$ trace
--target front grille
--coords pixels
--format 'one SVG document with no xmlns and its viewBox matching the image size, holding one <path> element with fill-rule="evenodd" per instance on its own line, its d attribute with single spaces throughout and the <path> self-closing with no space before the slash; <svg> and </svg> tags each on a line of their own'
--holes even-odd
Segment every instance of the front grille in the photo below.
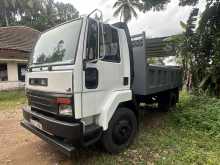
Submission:
<svg viewBox="0 0 220 165">
<path fill-rule="evenodd" d="M 56 97 L 54 97 L 48 94 L 44 94 L 35 92 L 28 92 L 27 94 L 28 100 L 30 105 L 33 110 L 41 111 L 52 114 L 57 115 L 58 113 L 58 106 L 55 101 L 56 101 Z"/>
</svg>

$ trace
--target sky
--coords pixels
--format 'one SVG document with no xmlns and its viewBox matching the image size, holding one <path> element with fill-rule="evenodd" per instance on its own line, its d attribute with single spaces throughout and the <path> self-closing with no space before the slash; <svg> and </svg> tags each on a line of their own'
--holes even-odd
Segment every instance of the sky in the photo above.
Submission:
<svg viewBox="0 0 220 165">
<path fill-rule="evenodd" d="M 183 30 L 180 25 L 180 21 L 186 22 L 188 18 L 191 11 L 192 7 L 187 6 L 185 7 L 179 7 L 178 4 L 178 0 L 171 0 L 171 1 L 167 6 L 165 10 L 159 12 L 149 11 L 145 13 L 142 13 L 138 12 L 138 17 L 137 19 L 133 18 L 131 22 L 128 23 L 131 34 L 138 34 L 143 32 L 144 30 L 148 37 L 157 37 L 168 36 L 176 34 L 181 33 Z M 92 11 L 97 8 L 103 11 L 104 22 L 105 21 L 106 21 L 110 23 L 118 22 L 120 18 L 115 18 L 113 17 L 113 13 L 115 9 L 111 8 L 116 0 L 55 0 L 57 1 L 61 1 L 65 3 L 69 3 L 73 4 L 76 9 L 80 12 L 80 15 L 88 14 Z M 200 15 L 205 6 L 205 0 L 201 0 L 199 4 L 197 6 L 201 9 L 200 11 Z"/>
</svg>

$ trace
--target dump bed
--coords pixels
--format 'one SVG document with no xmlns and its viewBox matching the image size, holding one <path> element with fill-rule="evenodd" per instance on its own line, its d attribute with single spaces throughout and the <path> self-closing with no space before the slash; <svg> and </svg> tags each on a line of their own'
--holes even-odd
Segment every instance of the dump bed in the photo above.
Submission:
<svg viewBox="0 0 220 165">
<path fill-rule="evenodd" d="M 151 57 L 160 57 L 175 56 L 175 54 L 172 46 L 168 46 L 167 41 L 166 43 L 165 37 L 161 38 L 147 39 L 146 40 L 145 33 L 141 33 L 143 34 L 136 35 L 131 37 L 132 41 L 133 50 L 134 72 L 133 92 L 137 95 L 152 95 L 161 92 L 177 88 L 180 88 L 182 85 L 182 70 L 180 67 L 176 66 L 172 66 L 154 65 L 148 64 L 148 58 Z"/>
</svg>

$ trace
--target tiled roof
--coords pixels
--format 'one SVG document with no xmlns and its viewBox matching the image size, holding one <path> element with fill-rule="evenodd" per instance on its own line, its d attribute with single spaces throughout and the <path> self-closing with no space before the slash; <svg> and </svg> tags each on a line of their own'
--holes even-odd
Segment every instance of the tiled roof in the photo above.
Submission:
<svg viewBox="0 0 220 165">
<path fill-rule="evenodd" d="M 12 26 L 8 27 L 0 27 L 0 49 L 5 50 L 16 50 L 26 52 L 31 52 L 34 45 L 40 34 L 40 32 L 31 28 L 23 26 Z"/>
</svg>

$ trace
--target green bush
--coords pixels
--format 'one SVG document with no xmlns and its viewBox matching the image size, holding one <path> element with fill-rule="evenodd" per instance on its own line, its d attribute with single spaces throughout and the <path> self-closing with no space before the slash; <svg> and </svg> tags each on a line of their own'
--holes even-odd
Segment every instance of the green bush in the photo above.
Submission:
<svg viewBox="0 0 220 165">
<path fill-rule="evenodd" d="M 180 103 L 178 104 L 176 112 L 171 114 L 171 119 L 174 125 L 177 125 L 178 127 L 182 127 L 199 131 L 203 131 L 204 133 L 209 134 L 213 136 L 220 136 L 220 100 L 215 98 L 212 98 L 204 96 L 198 96 L 188 95 L 184 92 L 181 97 L 182 98 Z"/>
</svg>

